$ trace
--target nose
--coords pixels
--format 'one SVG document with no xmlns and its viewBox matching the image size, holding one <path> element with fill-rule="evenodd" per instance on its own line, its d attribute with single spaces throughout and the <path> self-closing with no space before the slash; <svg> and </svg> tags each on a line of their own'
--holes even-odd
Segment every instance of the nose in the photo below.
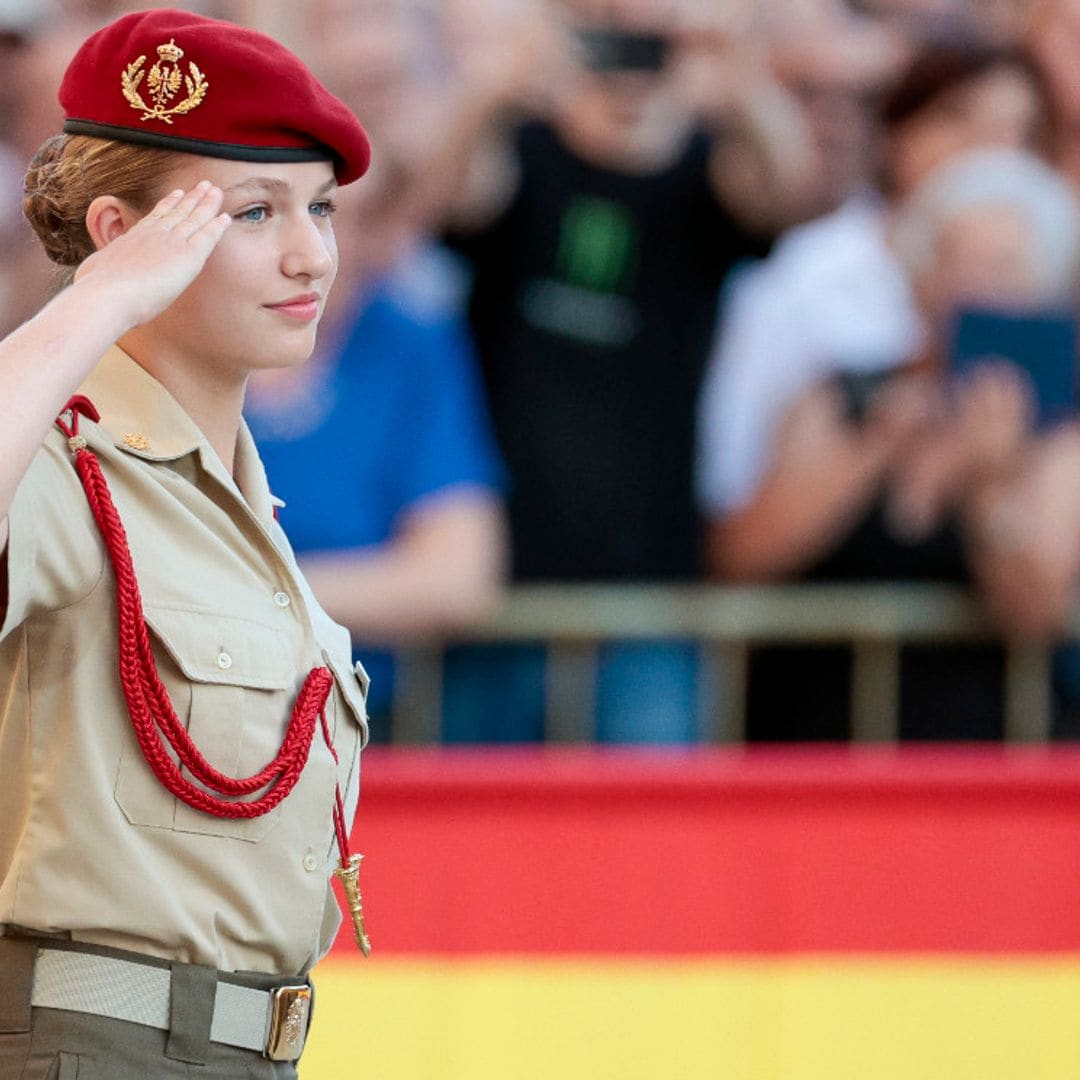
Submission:
<svg viewBox="0 0 1080 1080">
<path fill-rule="evenodd" d="M 305 213 L 287 227 L 282 256 L 282 271 L 287 277 L 314 280 L 321 279 L 332 272 L 336 264 L 336 247 L 333 234 L 328 225 L 320 226 L 318 220 Z"/>
</svg>

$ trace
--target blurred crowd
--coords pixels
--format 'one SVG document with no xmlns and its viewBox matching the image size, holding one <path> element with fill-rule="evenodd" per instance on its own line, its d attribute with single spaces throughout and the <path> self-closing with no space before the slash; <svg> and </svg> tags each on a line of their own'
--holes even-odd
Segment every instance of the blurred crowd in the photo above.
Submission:
<svg viewBox="0 0 1080 1080">
<path fill-rule="evenodd" d="M 975 589 L 1001 633 L 1055 640 L 1055 733 L 1080 735 L 1080 658 L 1064 639 L 1080 574 L 1080 410 L 1077 395 L 1080 241 L 1080 0 L 305 0 L 189 0 L 188 7 L 264 29 L 297 50 L 370 129 L 375 152 L 370 175 L 336 196 L 341 268 L 316 355 L 306 367 L 262 376 L 251 386 L 247 412 L 288 530 L 315 591 L 333 616 L 350 627 L 371 675 L 377 737 L 387 737 L 395 646 L 457 631 L 489 615 L 505 582 L 947 581 Z M 91 29 L 134 5 L 91 0 L 0 0 L 0 329 L 29 317 L 59 281 L 20 219 L 21 172 L 39 144 L 60 126 L 54 91 L 70 54 Z M 602 648 L 594 697 L 596 738 L 616 742 L 692 742 L 700 729 L 701 659 L 694 641 L 635 639 Z M 445 652 L 443 736 L 446 741 L 522 741 L 542 738 L 547 661 L 541 646 L 466 644 Z M 899 686 L 902 738 L 993 739 L 1002 736 L 1004 657 L 999 645 L 905 646 Z M 769 645 L 752 649 L 747 690 L 747 735 L 754 740 L 838 739 L 849 735 L 850 650 Z"/>
</svg>

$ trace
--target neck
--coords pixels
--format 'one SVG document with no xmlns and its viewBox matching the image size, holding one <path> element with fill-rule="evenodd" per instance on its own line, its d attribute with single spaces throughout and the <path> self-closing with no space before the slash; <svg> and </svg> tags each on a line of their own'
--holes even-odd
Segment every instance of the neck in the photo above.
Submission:
<svg viewBox="0 0 1080 1080">
<path fill-rule="evenodd" d="M 694 130 L 689 117 L 665 116 L 662 121 L 652 118 L 633 125 L 619 126 L 584 110 L 580 113 L 565 111 L 556 117 L 556 126 L 560 137 L 566 146 L 583 160 L 599 167 L 632 174 L 647 175 L 662 171 L 678 159 Z"/>
<path fill-rule="evenodd" d="M 230 475 L 234 472 L 237 439 L 239 433 L 246 377 L 223 371 L 211 361 L 192 362 L 190 358 L 175 355 L 143 326 L 128 333 L 118 343 L 128 354 L 165 387 L 198 426 Z"/>
</svg>

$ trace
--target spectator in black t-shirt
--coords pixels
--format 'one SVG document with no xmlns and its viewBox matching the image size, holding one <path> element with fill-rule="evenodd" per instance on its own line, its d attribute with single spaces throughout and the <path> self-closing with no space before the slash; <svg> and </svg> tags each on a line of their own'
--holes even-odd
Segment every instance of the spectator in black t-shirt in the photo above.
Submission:
<svg viewBox="0 0 1080 1080">
<path fill-rule="evenodd" d="M 722 282 L 738 261 L 764 252 L 771 231 L 795 213 L 814 173 L 811 145 L 796 107 L 771 78 L 759 54 L 732 36 L 737 28 L 688 21 L 673 2 L 576 4 L 565 25 L 543 7 L 534 7 L 525 24 L 496 26 L 490 47 L 473 43 L 465 96 L 446 140 L 459 166 L 431 168 L 445 184 L 463 182 L 448 238 L 468 257 L 474 275 L 470 309 L 497 435 L 512 478 L 509 500 L 514 575 L 518 581 L 685 580 L 700 576 L 702 529 L 691 492 L 695 407 Z M 651 741 L 693 738 L 695 660 L 693 648 L 675 642 L 605 648 L 601 660 L 596 722 L 600 738 Z M 468 650 L 451 657 L 447 670 L 448 738 L 529 738 L 539 735 L 543 660 L 528 649 Z M 527 685 L 526 691 L 499 695 L 501 679 Z"/>
</svg>

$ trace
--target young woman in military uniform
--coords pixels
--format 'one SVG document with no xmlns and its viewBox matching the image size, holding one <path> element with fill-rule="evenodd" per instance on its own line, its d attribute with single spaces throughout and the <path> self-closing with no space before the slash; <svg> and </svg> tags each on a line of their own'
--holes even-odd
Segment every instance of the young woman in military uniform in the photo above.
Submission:
<svg viewBox="0 0 1080 1080">
<path fill-rule="evenodd" d="M 241 411 L 246 377 L 257 368 L 301 364 L 308 356 L 337 261 L 331 221 L 333 190 L 363 174 L 370 152 L 361 124 L 287 49 L 250 30 L 174 10 L 128 14 L 91 37 L 74 57 L 60 90 L 65 132 L 42 147 L 26 177 L 25 211 L 53 260 L 74 269 L 73 282 L 0 346 L 0 567 L 0 1078 L 295 1076 L 310 1007 L 309 970 L 330 945 L 341 918 L 329 883 L 339 867 L 363 947 L 347 828 L 357 799 L 367 677 L 351 668 L 348 635 L 323 614 L 297 569 Z"/>
</svg>

